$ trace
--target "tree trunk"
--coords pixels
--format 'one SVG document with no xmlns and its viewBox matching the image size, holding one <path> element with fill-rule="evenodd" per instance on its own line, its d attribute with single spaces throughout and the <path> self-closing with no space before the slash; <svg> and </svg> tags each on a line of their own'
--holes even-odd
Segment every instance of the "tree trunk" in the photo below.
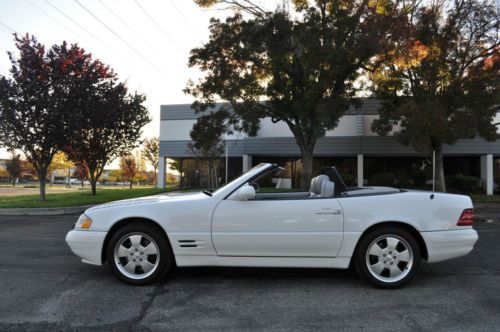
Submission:
<svg viewBox="0 0 500 332">
<path fill-rule="evenodd" d="M 439 146 L 435 151 L 435 190 L 439 192 L 446 192 L 445 180 L 444 173 L 444 166 L 443 161 L 442 146 Z"/>
<path fill-rule="evenodd" d="M 95 179 L 91 179 L 90 181 L 92 193 L 92 195 L 94 195 L 95 197 L 96 193 L 96 181 Z"/>
<path fill-rule="evenodd" d="M 12 183 L 12 184 L 15 188 L 16 178 L 13 178 Z"/>
<path fill-rule="evenodd" d="M 209 188 L 212 189 L 213 189 L 212 184 L 212 164 L 210 160 L 208 160 L 208 166 L 209 170 L 208 168 L 209 182 Z"/>
<path fill-rule="evenodd" d="M 133 183 L 133 178 L 129 179 L 129 189 L 132 189 Z"/>
<path fill-rule="evenodd" d="M 156 187 L 157 181 L 157 175 L 158 177 L 157 171 L 157 167 L 154 167 L 154 172 L 153 185 L 155 185 Z"/>
<path fill-rule="evenodd" d="M 314 145 L 310 146 L 301 147 L 302 157 L 302 182 L 301 187 L 303 191 L 308 191 L 309 189 L 312 177 L 313 161 L 313 153 Z"/>
<path fill-rule="evenodd" d="M 46 171 L 42 170 L 39 170 L 38 173 L 40 189 L 40 201 L 46 201 L 46 192 L 45 194 L 46 186 L 46 175 L 47 175 Z"/>
<path fill-rule="evenodd" d="M 81 187 L 84 188 L 84 180 L 81 180 Z"/>
</svg>

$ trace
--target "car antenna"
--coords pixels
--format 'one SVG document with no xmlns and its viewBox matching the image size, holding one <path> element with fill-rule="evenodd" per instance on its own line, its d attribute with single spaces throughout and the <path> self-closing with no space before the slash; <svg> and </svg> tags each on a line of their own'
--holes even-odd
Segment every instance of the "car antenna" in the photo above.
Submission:
<svg viewBox="0 0 500 332">
<path fill-rule="evenodd" d="M 432 192 L 430 196 L 431 201 L 434 197 L 435 187 L 435 155 L 435 150 L 433 150 L 433 155 L 432 159 L 433 171 L 432 188 Z"/>
</svg>

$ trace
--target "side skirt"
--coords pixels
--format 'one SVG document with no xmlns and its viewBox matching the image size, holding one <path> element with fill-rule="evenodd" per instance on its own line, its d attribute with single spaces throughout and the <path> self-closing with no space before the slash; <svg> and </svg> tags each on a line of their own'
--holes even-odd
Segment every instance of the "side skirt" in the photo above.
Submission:
<svg viewBox="0 0 500 332">
<path fill-rule="evenodd" d="M 178 267 L 199 266 L 216 266 L 249 267 L 272 267 L 295 268 L 332 268 L 345 269 L 349 267 L 350 257 L 324 258 L 298 257 L 244 257 L 222 256 L 203 256 L 181 255 L 174 256 Z"/>
</svg>

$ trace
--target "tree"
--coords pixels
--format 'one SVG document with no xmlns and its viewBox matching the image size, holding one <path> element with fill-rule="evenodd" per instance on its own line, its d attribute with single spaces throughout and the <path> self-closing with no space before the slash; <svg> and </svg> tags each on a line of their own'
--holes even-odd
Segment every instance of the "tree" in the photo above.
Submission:
<svg viewBox="0 0 500 332">
<path fill-rule="evenodd" d="M 54 172 L 58 170 L 67 170 L 68 180 L 69 182 L 70 171 L 71 167 L 74 167 L 74 163 L 72 163 L 64 152 L 57 152 L 53 157 L 52 161 L 47 170 L 47 174 L 49 179 L 50 184 L 52 187 L 53 176 Z"/>
<path fill-rule="evenodd" d="M 96 196 L 96 184 L 107 164 L 120 156 L 137 147 L 142 133 L 142 127 L 150 121 L 148 111 L 143 104 L 146 96 L 136 93 L 130 95 L 124 83 L 117 82 L 117 76 L 111 69 L 107 68 L 105 77 L 97 77 L 93 80 L 88 80 L 86 86 L 75 95 L 78 116 L 80 128 L 72 133 L 69 142 L 64 149 L 71 160 L 82 165 L 87 169 L 92 189 L 92 194 Z"/>
<path fill-rule="evenodd" d="M 440 2 L 418 9 L 405 28 L 405 40 L 400 46 L 390 53 L 385 65 L 378 68 L 372 75 L 374 95 L 383 100 L 380 116 L 373 124 L 373 129 L 383 136 L 394 130 L 396 135 L 403 144 L 411 144 L 417 151 L 431 153 L 435 150 L 436 160 L 436 191 L 446 191 L 443 164 L 443 144 L 452 144 L 462 138 L 473 138 L 479 135 L 489 140 L 497 139 L 496 128 L 492 121 L 500 107 L 500 60 L 499 29 L 500 20 L 492 1 L 458 0 L 451 2 Z"/>
<path fill-rule="evenodd" d="M 122 177 L 128 181 L 129 183 L 129 188 L 132 189 L 134 179 L 139 171 L 137 165 L 135 157 L 133 155 L 129 155 L 120 158 L 120 168 Z"/>
<path fill-rule="evenodd" d="M 15 44 L 20 56 L 15 58 L 13 53 L 8 53 L 11 64 L 10 77 L 0 75 L 0 142 L 9 149 L 22 151 L 37 172 L 40 185 L 40 200 L 45 201 L 45 188 L 48 169 L 56 152 L 62 149 L 69 134 L 75 130 L 74 112 L 70 111 L 69 98 L 70 90 L 78 89 L 78 85 L 73 82 L 85 75 L 85 69 L 88 64 L 89 55 L 85 54 L 77 45 L 68 45 L 64 42 L 60 45 L 54 45 L 48 50 L 33 36 L 27 35 L 21 39 L 15 34 Z"/>
<path fill-rule="evenodd" d="M 229 101 L 206 117 L 210 117 L 221 112 L 225 113 L 227 131 L 239 130 L 255 136 L 261 118 L 269 117 L 274 122 L 283 121 L 288 125 L 301 152 L 303 168 L 302 187 L 306 189 L 312 176 L 313 150 L 318 139 L 324 136 L 326 131 L 336 127 L 339 119 L 353 102 L 357 89 L 354 83 L 359 77 L 363 68 L 372 69 L 378 65 L 373 61 L 374 56 L 389 50 L 398 38 L 399 25 L 404 23 L 409 5 L 404 1 L 379 1 L 359 0 L 347 1 L 319 0 L 311 2 L 305 1 L 294 1 L 294 12 L 290 13 L 280 8 L 272 12 L 267 11 L 249 1 L 224 1 L 198 0 L 199 5 L 209 6 L 215 3 L 230 3 L 252 15 L 247 20 L 240 12 L 224 20 L 211 19 L 209 40 L 203 47 L 192 49 L 189 61 L 189 67 L 198 67 L 205 75 L 197 83 L 189 82 L 185 91 L 197 98 L 192 107 L 198 112 L 204 112 L 214 106 L 217 100 Z"/>
<path fill-rule="evenodd" d="M 6 180 L 9 181 L 10 181 L 10 176 L 6 169 L 4 167 L 0 166 L 0 180 L 8 179 Z"/>
<path fill-rule="evenodd" d="M 110 170 L 107 181 L 114 182 L 120 181 L 124 180 L 122 178 L 121 170 L 117 169 L 112 169 L 114 170 Z"/>
<path fill-rule="evenodd" d="M 159 140 L 157 137 L 156 137 L 145 139 L 143 143 L 144 147 L 142 153 L 144 157 L 151 165 L 153 167 L 155 176 L 154 177 L 153 184 L 156 184 L 156 175 L 159 162 Z"/>
<path fill-rule="evenodd" d="M 9 176 L 12 181 L 12 185 L 15 186 L 16 181 L 21 175 L 23 171 L 22 164 L 22 162 L 19 154 L 12 153 L 11 159 L 7 161 L 6 160 L 5 166 L 7 173 L 8 171 Z"/>
<path fill-rule="evenodd" d="M 88 180 L 88 172 L 87 168 L 83 165 L 81 164 L 77 164 L 76 167 L 75 171 L 73 173 L 73 177 L 81 181 L 81 186 L 83 189 L 84 185 L 84 181 L 87 180 Z"/>
<path fill-rule="evenodd" d="M 194 124 L 190 134 L 193 143 L 188 143 L 188 149 L 193 156 L 207 160 L 208 164 L 209 182 L 209 187 L 214 188 L 218 186 L 217 176 L 214 172 L 214 161 L 222 156 L 224 152 L 224 146 L 222 142 L 222 136 L 227 129 L 226 123 L 227 113 L 228 112 L 220 111 L 210 115 L 204 115 Z"/>
</svg>

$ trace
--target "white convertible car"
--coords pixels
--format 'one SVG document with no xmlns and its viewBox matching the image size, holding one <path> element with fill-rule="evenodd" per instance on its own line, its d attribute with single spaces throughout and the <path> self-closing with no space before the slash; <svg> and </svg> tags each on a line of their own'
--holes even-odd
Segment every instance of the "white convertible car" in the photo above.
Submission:
<svg viewBox="0 0 500 332">
<path fill-rule="evenodd" d="M 150 283 L 161 278 L 174 266 L 243 266 L 247 267 L 346 268 L 353 266 L 363 278 L 378 287 L 391 288 L 404 284 L 414 275 L 423 259 L 430 263 L 437 262 L 465 255 L 471 251 L 478 238 L 472 227 L 474 221 L 472 201 L 468 196 L 405 190 L 383 187 L 347 188 L 334 166 L 324 169 L 322 174 L 312 179 L 309 192 L 287 192 L 263 190 L 282 169 L 274 164 L 260 164 L 218 190 L 180 195 L 161 195 L 114 202 L 93 207 L 85 211 L 65 238 L 72 251 L 86 263 L 101 265 L 107 262 L 113 273 L 122 281 L 138 285 Z"/>
</svg>

